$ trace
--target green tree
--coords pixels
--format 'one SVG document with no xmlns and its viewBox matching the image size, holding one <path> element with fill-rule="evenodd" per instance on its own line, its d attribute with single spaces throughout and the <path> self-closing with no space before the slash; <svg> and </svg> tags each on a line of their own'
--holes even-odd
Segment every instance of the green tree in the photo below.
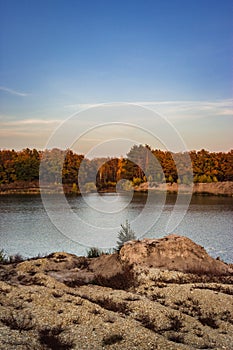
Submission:
<svg viewBox="0 0 233 350">
<path fill-rule="evenodd" d="M 131 229 L 130 224 L 128 221 L 127 219 L 125 225 L 123 224 L 121 224 L 121 229 L 118 234 L 117 249 L 118 253 L 119 252 L 121 248 L 124 244 L 126 242 L 131 240 L 135 240 L 136 239 L 135 232 Z"/>
<path fill-rule="evenodd" d="M 23 150 L 19 152 L 18 151 L 17 157 L 14 162 L 15 173 L 16 175 L 17 180 L 30 181 L 34 180 L 38 180 L 39 176 L 39 171 L 40 157 L 38 151 L 35 149 L 31 150 L 27 148 Z"/>
</svg>

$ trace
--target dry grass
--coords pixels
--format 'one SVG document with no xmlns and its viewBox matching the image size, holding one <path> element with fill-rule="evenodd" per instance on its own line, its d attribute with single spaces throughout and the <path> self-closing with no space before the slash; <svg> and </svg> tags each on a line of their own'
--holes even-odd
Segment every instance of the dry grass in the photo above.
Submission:
<svg viewBox="0 0 233 350">
<path fill-rule="evenodd" d="M 69 350 L 73 348 L 74 344 L 74 343 L 71 339 L 67 339 L 65 340 L 60 337 L 61 333 L 65 330 L 59 324 L 58 326 L 51 328 L 44 328 L 39 331 L 39 340 L 40 344 L 52 350 Z"/>
<path fill-rule="evenodd" d="M 8 327 L 13 330 L 18 330 L 21 332 L 30 330 L 34 328 L 34 324 L 33 319 L 31 314 L 27 313 L 28 314 L 20 312 L 14 313 L 13 311 L 6 315 L 1 318 L 1 322 Z"/>
<path fill-rule="evenodd" d="M 109 297 L 104 297 L 100 299 L 96 299 L 95 302 L 96 303 L 105 309 L 108 310 L 119 313 L 127 315 L 129 315 L 130 311 L 128 306 L 127 303 L 119 301 L 115 301 L 111 298 Z"/>
<path fill-rule="evenodd" d="M 127 266 L 125 267 L 124 267 L 123 271 L 109 277 L 105 277 L 101 275 L 96 275 L 94 280 L 93 283 L 94 284 L 115 289 L 127 290 L 132 287 L 134 287 L 137 285 L 137 281 L 135 277 L 134 273 L 131 267 Z"/>
<path fill-rule="evenodd" d="M 219 327 L 217 320 L 217 314 L 213 312 L 209 311 L 211 312 L 206 313 L 206 314 L 201 316 L 198 318 L 199 320 L 202 324 L 202 325 L 206 326 L 206 325 L 214 329 L 220 328 Z"/>
<path fill-rule="evenodd" d="M 123 340 L 123 336 L 120 334 L 114 334 L 107 336 L 103 338 L 102 344 L 103 346 L 115 344 L 121 342 Z"/>
</svg>

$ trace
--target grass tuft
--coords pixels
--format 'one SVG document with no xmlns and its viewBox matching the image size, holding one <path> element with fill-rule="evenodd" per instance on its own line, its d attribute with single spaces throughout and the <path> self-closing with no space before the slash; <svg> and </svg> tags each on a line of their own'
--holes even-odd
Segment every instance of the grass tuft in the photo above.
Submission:
<svg viewBox="0 0 233 350">
<path fill-rule="evenodd" d="M 118 343 L 122 341 L 123 340 L 123 336 L 119 334 L 112 334 L 112 335 L 104 337 L 102 343 L 103 346 L 108 345 L 110 345 Z"/>
<path fill-rule="evenodd" d="M 52 328 L 46 327 L 40 330 L 39 333 L 39 338 L 40 344 L 47 347 L 52 350 L 69 350 L 73 348 L 74 344 L 74 343 L 71 339 L 65 340 L 61 339 L 60 334 L 65 330 L 59 325 L 57 326 Z"/>
<path fill-rule="evenodd" d="M 15 330 L 19 330 L 20 332 L 25 331 L 27 331 L 33 329 L 34 325 L 34 323 L 31 314 L 26 314 L 21 312 L 19 313 L 10 312 L 8 315 L 2 317 L 1 320 L 2 323 L 10 328 L 10 329 Z"/>
</svg>

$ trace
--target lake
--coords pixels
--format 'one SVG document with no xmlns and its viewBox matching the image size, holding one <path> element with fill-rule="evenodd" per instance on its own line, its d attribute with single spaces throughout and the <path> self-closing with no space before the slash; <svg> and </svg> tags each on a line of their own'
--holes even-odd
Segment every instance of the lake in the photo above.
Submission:
<svg viewBox="0 0 233 350">
<path fill-rule="evenodd" d="M 204 247 L 211 256 L 218 257 L 227 262 L 233 263 L 233 197 L 205 196 L 193 196 L 190 204 L 186 213 L 186 196 L 183 194 L 184 204 L 180 203 L 174 212 L 174 204 L 176 200 L 176 195 L 170 194 L 165 198 L 165 194 L 157 194 L 149 202 L 147 194 L 137 193 L 132 198 L 122 194 L 109 193 L 100 195 L 96 194 L 91 194 L 84 196 L 74 196 L 66 197 L 59 195 L 50 195 L 44 196 L 43 201 L 39 195 L 5 195 L 0 197 L 0 248 L 10 255 L 19 253 L 26 257 L 32 257 L 40 254 L 44 255 L 56 251 L 64 251 L 80 255 L 85 255 L 89 245 L 107 248 L 114 247 L 120 227 L 128 219 L 138 238 L 149 237 L 160 238 L 167 234 L 166 227 L 172 212 L 175 219 L 184 216 L 180 223 L 170 225 L 172 233 L 186 236 Z"/>
</svg>

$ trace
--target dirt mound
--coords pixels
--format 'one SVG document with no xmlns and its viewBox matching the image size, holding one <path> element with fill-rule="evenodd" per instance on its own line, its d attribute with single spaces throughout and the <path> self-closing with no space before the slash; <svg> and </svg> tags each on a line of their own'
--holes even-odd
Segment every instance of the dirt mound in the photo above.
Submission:
<svg viewBox="0 0 233 350">
<path fill-rule="evenodd" d="M 230 266 L 219 260 L 214 259 L 208 255 L 204 248 L 190 240 L 189 238 L 175 235 L 170 235 L 161 239 L 144 239 L 140 241 L 130 241 L 123 246 L 120 252 L 120 260 L 124 263 L 143 266 L 159 268 L 178 271 L 203 274 L 204 273 L 216 275 L 228 274 L 233 272 L 233 270 Z"/>
<path fill-rule="evenodd" d="M 125 278 L 129 280 L 132 278 L 130 270 L 147 269 L 155 268 L 161 270 L 179 271 L 183 273 L 188 273 L 200 275 L 218 276 L 227 275 L 233 275 L 233 270 L 232 266 L 211 257 L 207 253 L 204 248 L 185 237 L 175 235 L 171 235 L 160 239 L 150 239 L 136 240 L 125 243 L 119 253 L 109 254 L 104 254 L 99 257 L 95 258 L 78 257 L 74 255 L 63 252 L 51 254 L 44 258 L 32 259 L 17 264 L 13 270 L 11 266 L 6 266 L 2 273 L 6 275 L 10 274 L 10 279 L 16 283 L 34 284 L 36 279 L 38 284 L 39 276 L 43 276 L 41 283 L 44 283 L 44 278 L 51 277 L 59 282 L 69 285 L 80 285 L 94 282 L 109 285 L 113 282 L 116 289 L 116 281 L 120 281 L 121 286 Z"/>
</svg>

